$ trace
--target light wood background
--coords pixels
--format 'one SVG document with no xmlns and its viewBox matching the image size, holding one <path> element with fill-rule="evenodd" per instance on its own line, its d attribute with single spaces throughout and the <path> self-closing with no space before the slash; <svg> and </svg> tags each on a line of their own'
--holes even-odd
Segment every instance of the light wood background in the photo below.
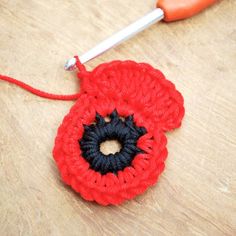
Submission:
<svg viewBox="0 0 236 236">
<path fill-rule="evenodd" d="M 141 62 L 147 62 L 162 70 L 170 81 L 174 82 L 185 98 L 186 114 L 181 128 L 167 135 L 169 155 L 166 164 L 166 168 L 158 183 L 144 194 L 118 207 L 104 207 L 85 201 L 62 183 L 51 153 L 57 128 L 74 102 L 51 101 L 37 97 L 12 85 L 0 81 L 0 236 L 31 235 L 156 235 L 188 235 L 201 236 L 236 235 L 236 0 L 224 0 L 197 16 L 187 20 L 170 24 L 160 23 L 150 28 L 127 42 L 86 64 L 90 70 L 100 63 L 117 59 L 131 59 Z M 132 22 L 152 9 L 155 4 L 155 0 L 127 0 L 123 1 L 111 0 L 70 0 L 66 1 L 44 0 L 0 0 L 0 73 L 11 76 L 48 92 L 67 94 L 77 91 L 79 87 L 75 74 L 63 70 L 64 61 L 75 54 L 81 54 L 108 36 Z"/>
</svg>

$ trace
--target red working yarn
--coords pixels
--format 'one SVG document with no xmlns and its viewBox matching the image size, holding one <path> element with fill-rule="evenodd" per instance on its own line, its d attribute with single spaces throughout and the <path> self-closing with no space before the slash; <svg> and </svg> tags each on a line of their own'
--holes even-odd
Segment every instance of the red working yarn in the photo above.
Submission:
<svg viewBox="0 0 236 236">
<path fill-rule="evenodd" d="M 55 99 L 61 99 L 66 100 L 77 98 L 76 102 L 64 119 L 58 130 L 54 148 L 53 155 L 64 182 L 72 187 L 75 191 L 79 192 L 84 199 L 91 201 L 95 201 L 102 205 L 119 204 L 142 193 L 150 186 L 155 184 L 160 174 L 164 168 L 164 162 L 167 156 L 166 137 L 164 132 L 179 127 L 184 114 L 183 99 L 182 95 L 176 90 L 174 85 L 170 81 L 166 80 L 163 74 L 149 65 L 144 63 L 138 63 L 131 61 L 114 61 L 109 63 L 105 63 L 100 65 L 90 72 L 86 71 L 83 65 L 80 64 L 77 57 L 77 66 L 80 70 L 77 75 L 81 80 L 81 86 L 79 94 L 68 96 L 53 95 L 41 92 L 8 77 L 0 76 L 0 79 L 15 83 L 24 88 L 40 96 Z M 115 110 L 122 117 L 126 117 L 133 116 L 134 122 L 137 127 L 144 127 L 146 131 L 137 141 L 137 147 L 144 152 L 135 155 L 130 165 L 121 170 L 116 173 L 111 173 L 102 174 L 98 171 L 93 170 L 90 164 L 83 156 L 80 143 L 85 131 L 85 126 L 91 126 L 96 125 L 96 117 L 98 113 L 102 117 L 108 116 Z"/>
<path fill-rule="evenodd" d="M 10 77 L 2 75 L 0 75 L 0 79 L 16 85 L 36 95 L 41 97 L 50 99 L 55 100 L 76 100 L 78 98 L 79 94 L 65 95 L 58 95 L 45 92 L 34 88 L 26 84 L 25 83 Z"/>
</svg>

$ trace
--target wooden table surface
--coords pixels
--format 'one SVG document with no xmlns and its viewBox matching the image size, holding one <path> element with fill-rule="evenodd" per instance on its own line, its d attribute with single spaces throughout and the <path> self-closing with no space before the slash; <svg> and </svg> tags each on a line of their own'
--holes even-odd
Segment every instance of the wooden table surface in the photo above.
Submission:
<svg viewBox="0 0 236 236">
<path fill-rule="evenodd" d="M 174 82 L 185 98 L 186 114 L 181 128 L 173 132 L 167 134 L 169 155 L 166 164 L 166 168 L 158 183 L 140 196 L 119 206 L 102 207 L 94 203 L 87 202 L 62 183 L 51 153 L 58 126 L 74 102 L 53 101 L 40 98 L 7 83 L 0 82 L 0 204 L 0 236 L 31 235 L 186 235 L 202 236 L 236 235 L 236 0 L 224 0 L 199 15 L 187 20 L 169 24 L 161 23 L 153 26 L 127 42 L 86 64 L 87 69 L 91 70 L 100 63 L 117 59 L 123 60 L 130 59 L 141 62 L 147 62 L 163 71 L 167 78 Z M 0 73 L 11 76 L 45 91 L 56 93 L 69 94 L 77 91 L 79 87 L 75 74 L 63 70 L 64 61 L 75 54 L 81 54 L 108 36 L 132 22 L 152 9 L 156 2 L 152 0 L 133 1 L 99 0 L 76 0 L 64 1 L 44 0 L 40 1 L 0 0 Z"/>
</svg>

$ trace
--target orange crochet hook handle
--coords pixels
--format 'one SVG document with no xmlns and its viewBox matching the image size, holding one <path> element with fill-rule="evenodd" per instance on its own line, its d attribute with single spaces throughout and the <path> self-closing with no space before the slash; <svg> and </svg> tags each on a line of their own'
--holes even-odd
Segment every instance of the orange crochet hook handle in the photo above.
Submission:
<svg viewBox="0 0 236 236">
<path fill-rule="evenodd" d="M 157 5 L 157 7 L 162 9 L 164 12 L 164 21 L 169 22 L 183 19 L 188 18 L 200 12 L 209 6 L 218 1 L 216 0 L 158 0 Z"/>
</svg>

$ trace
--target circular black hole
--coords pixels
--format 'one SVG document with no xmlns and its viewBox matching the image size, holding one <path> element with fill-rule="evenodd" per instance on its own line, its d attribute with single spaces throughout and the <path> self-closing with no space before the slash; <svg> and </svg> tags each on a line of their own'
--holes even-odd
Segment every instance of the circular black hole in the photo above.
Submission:
<svg viewBox="0 0 236 236">
<path fill-rule="evenodd" d="M 101 144 L 100 142 L 100 152 L 105 155 L 114 154 L 115 154 L 121 151 L 122 148 L 122 144 L 116 139 L 110 139 L 112 140 L 107 140 L 102 142 Z"/>
<path fill-rule="evenodd" d="M 109 119 L 104 118 L 98 114 L 96 116 L 96 122 L 90 125 L 84 125 L 84 133 L 82 138 L 79 142 L 82 152 L 83 157 L 89 162 L 91 168 L 103 174 L 110 173 L 108 172 L 116 173 L 120 170 L 123 170 L 125 167 L 130 166 L 133 159 L 137 154 L 143 152 L 140 148 L 137 147 L 137 141 L 140 137 L 146 133 L 146 129 L 142 127 L 137 127 L 134 122 L 132 115 L 125 117 L 121 119 L 118 114 L 116 110 L 110 114 Z M 120 144 L 120 148 L 116 149 L 119 150 L 111 152 L 111 144 L 106 153 L 101 147 L 107 142 L 113 142 L 114 145 L 114 140 Z"/>
</svg>

